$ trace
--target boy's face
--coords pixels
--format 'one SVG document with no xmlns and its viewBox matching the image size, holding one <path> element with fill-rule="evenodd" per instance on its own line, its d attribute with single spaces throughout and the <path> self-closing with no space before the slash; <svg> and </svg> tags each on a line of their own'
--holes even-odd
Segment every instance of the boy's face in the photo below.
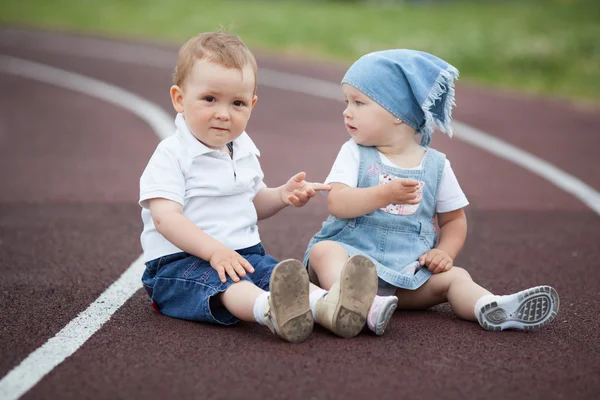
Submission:
<svg viewBox="0 0 600 400">
<path fill-rule="evenodd" d="M 183 114 L 188 127 L 194 136 L 206 146 L 215 149 L 220 149 L 228 143 L 240 136 L 245 129 L 253 108 L 258 98 L 254 95 L 255 83 L 254 71 L 250 65 L 246 66 L 241 70 L 233 68 L 229 69 L 206 60 L 202 59 L 196 62 L 182 88 L 175 86 L 171 87 L 171 98 L 176 111 Z"/>
<path fill-rule="evenodd" d="M 394 126 L 398 124 L 395 117 L 390 113 L 359 90 L 347 84 L 343 84 L 342 87 L 347 106 L 343 113 L 345 125 L 348 132 L 355 142 L 364 146 L 378 146 L 387 145 L 389 141 L 393 138 Z"/>
</svg>

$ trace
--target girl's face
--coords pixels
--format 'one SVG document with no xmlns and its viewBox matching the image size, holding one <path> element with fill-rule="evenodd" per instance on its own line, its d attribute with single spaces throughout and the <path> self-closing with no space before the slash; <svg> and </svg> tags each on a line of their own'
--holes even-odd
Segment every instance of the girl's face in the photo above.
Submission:
<svg viewBox="0 0 600 400">
<path fill-rule="evenodd" d="M 389 145 L 393 142 L 394 136 L 394 128 L 399 122 L 394 116 L 359 90 L 347 84 L 343 84 L 342 87 L 347 106 L 343 113 L 345 125 L 347 130 L 356 143 L 365 146 L 384 146 Z"/>
</svg>

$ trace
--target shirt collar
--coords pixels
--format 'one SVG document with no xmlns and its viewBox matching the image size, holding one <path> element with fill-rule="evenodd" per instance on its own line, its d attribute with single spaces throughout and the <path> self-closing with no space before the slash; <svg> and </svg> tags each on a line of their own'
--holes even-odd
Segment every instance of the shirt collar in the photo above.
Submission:
<svg viewBox="0 0 600 400">
<path fill-rule="evenodd" d="M 182 113 L 178 113 L 175 120 L 175 124 L 177 129 L 177 133 L 182 137 L 186 145 L 191 156 L 194 157 L 213 152 L 219 152 L 220 150 L 213 149 L 208 147 L 202 143 L 193 135 L 189 129 Z M 260 152 L 246 132 L 243 132 L 240 136 L 233 141 L 234 145 L 234 159 L 238 159 L 249 154 L 260 156 Z"/>
</svg>

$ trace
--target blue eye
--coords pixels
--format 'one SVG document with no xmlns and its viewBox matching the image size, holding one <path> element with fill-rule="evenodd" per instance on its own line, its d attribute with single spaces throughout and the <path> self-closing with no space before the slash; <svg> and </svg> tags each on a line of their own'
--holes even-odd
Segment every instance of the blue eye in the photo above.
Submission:
<svg viewBox="0 0 600 400">
<path fill-rule="evenodd" d="M 355 104 L 358 106 L 364 105 L 364 103 L 360 101 L 355 101 Z"/>
</svg>

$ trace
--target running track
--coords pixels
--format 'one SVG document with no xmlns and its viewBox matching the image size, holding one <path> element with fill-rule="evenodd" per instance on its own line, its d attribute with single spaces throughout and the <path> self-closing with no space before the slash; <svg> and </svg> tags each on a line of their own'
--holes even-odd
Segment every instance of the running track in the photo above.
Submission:
<svg viewBox="0 0 600 400">
<path fill-rule="evenodd" d="M 561 311 L 552 326 L 534 333 L 486 333 L 478 325 L 457 319 L 445 305 L 425 312 L 397 312 L 383 338 L 365 333 L 352 340 L 342 340 L 317 327 L 311 339 L 296 346 L 278 340 L 266 330 L 250 323 L 228 328 L 170 319 L 153 313 L 140 289 L 72 355 L 36 383 L 29 378 L 34 371 L 18 369 L 21 362 L 55 335 L 102 294 L 140 255 L 139 235 L 141 226 L 137 201 L 139 176 L 159 140 L 155 130 L 135 113 L 95 97 L 4 71 L 9 59 L 0 57 L 0 269 L 0 378 L 17 369 L 32 387 L 21 398 L 108 399 L 124 398 L 275 399 L 407 398 L 424 399 L 504 398 L 593 399 L 600 397 L 600 224 L 600 217 L 589 204 L 600 189 L 600 135 L 600 114 L 597 109 L 586 109 L 564 102 L 488 90 L 464 84 L 458 86 L 455 119 L 542 159 L 591 188 L 580 199 L 528 170 L 458 138 L 434 137 L 433 145 L 447 154 L 469 199 L 467 245 L 455 263 L 468 269 L 476 281 L 500 294 L 540 284 L 552 284 L 561 295 Z M 248 130 L 262 152 L 261 162 L 269 185 L 279 185 L 296 172 L 305 169 L 310 180 L 323 180 L 346 134 L 341 119 L 342 104 L 321 93 L 319 97 L 283 89 L 276 71 L 338 83 L 345 68 L 339 65 L 299 61 L 259 53 L 260 79 L 264 80 Z M 162 108 L 170 118 L 174 115 L 167 95 L 176 48 L 145 43 L 125 43 L 62 34 L 0 29 L 0 54 L 68 71 L 111 84 Z M 306 244 L 327 214 L 323 196 L 301 209 L 288 209 L 260 225 L 264 245 L 277 258 L 301 258 Z M 16 398 L 15 382 L 0 380 L 0 398 Z"/>
</svg>

